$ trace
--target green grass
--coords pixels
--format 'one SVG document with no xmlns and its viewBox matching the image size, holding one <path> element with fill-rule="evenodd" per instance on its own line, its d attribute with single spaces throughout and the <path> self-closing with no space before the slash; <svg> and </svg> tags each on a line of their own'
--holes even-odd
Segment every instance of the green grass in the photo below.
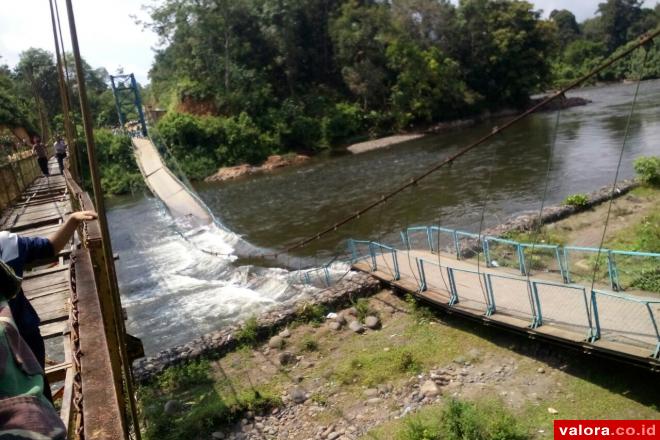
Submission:
<svg viewBox="0 0 660 440">
<path fill-rule="evenodd" d="M 232 381 L 226 377 L 216 378 L 211 362 L 203 361 L 168 369 L 155 380 L 153 384 L 139 388 L 138 395 L 141 406 L 143 437 L 148 440 L 172 440 L 184 438 L 209 438 L 211 433 L 239 419 L 247 411 L 259 412 L 281 405 L 278 390 L 267 385 L 252 386 Z M 169 400 L 176 400 L 182 406 L 176 415 L 165 414 L 164 407 Z"/>
<path fill-rule="evenodd" d="M 319 350 L 319 345 L 316 339 L 312 336 L 307 335 L 301 342 L 300 347 L 301 352 L 302 351 L 309 352 L 314 352 Z"/>
<path fill-rule="evenodd" d="M 440 405 L 427 407 L 399 421 L 388 423 L 368 434 L 365 438 L 371 438 L 405 440 L 523 440 L 532 438 L 528 430 L 522 422 L 504 408 L 502 403 L 495 401 L 481 401 L 476 403 L 451 399 Z"/>
<path fill-rule="evenodd" d="M 236 335 L 236 339 L 239 347 L 246 346 L 251 347 L 255 345 L 258 341 L 258 329 L 257 318 L 253 316 L 246 320 L 239 330 Z"/>
</svg>

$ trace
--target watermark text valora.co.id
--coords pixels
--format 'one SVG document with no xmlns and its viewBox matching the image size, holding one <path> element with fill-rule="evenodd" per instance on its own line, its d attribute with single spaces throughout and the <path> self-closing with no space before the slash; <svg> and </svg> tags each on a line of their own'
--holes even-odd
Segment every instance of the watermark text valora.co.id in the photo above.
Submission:
<svg viewBox="0 0 660 440">
<path fill-rule="evenodd" d="M 601 438 L 618 439 L 640 439 L 640 440 L 660 438 L 660 420 L 554 420 L 554 440 L 565 439 L 577 440 Z"/>
</svg>

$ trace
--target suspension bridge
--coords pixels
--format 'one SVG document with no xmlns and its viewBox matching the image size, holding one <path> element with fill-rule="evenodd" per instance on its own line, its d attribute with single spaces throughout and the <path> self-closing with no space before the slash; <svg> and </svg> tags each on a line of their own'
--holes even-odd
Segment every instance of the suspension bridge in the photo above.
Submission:
<svg viewBox="0 0 660 440">
<path fill-rule="evenodd" d="M 522 243 L 426 225 L 403 231 L 401 244 L 393 246 L 373 241 L 349 240 L 350 261 L 352 268 L 369 273 L 393 287 L 410 293 L 452 313 L 556 343 L 560 343 L 657 370 L 659 366 L 660 339 L 658 328 L 660 305 L 659 295 L 627 287 L 622 258 L 647 259 L 657 269 L 659 255 L 611 250 L 544 246 L 537 243 Z M 73 148 L 63 176 L 39 177 L 32 157 L 15 158 L 0 167 L 4 188 L 0 229 L 31 236 L 46 236 L 58 227 L 73 210 L 98 210 L 99 219 L 85 223 L 62 253 L 38 263 L 25 272 L 24 292 L 42 318 L 41 331 L 48 342 L 51 361 L 45 373 L 55 387 L 55 396 L 62 399 L 60 414 L 71 438 L 118 439 L 141 438 L 132 385 L 131 361 L 142 355 L 140 342 L 126 333 L 101 187 L 85 81 L 71 1 L 67 0 L 67 10 L 93 195 L 81 188 L 81 152 Z M 212 223 L 213 217 L 193 191 L 170 171 L 149 137 L 134 77 L 112 78 L 119 117 L 124 126 L 126 106 L 135 107 L 141 124 L 140 135 L 133 140 L 136 157 L 147 184 L 176 218 L 187 218 L 200 225 Z M 484 143 L 527 116 L 654 39 L 660 32 L 655 31 L 555 94 L 447 158 L 352 215 L 299 242 L 278 251 L 274 256 L 285 254 L 333 232 L 400 193 Z M 63 112 L 69 146 L 75 146 L 68 78 L 63 72 L 59 15 L 50 1 Z M 596 254 L 592 282 L 575 270 L 576 253 Z M 310 281 L 312 273 L 319 274 L 329 283 L 327 266 L 306 272 L 303 278 Z M 596 277 L 601 258 L 607 268 L 607 278 L 603 280 Z"/>
<path fill-rule="evenodd" d="M 354 269 L 369 273 L 394 288 L 414 295 L 447 311 L 538 338 L 575 347 L 587 352 L 597 353 L 658 370 L 660 366 L 660 294 L 632 288 L 622 286 L 630 271 L 639 273 L 639 266 L 656 267 L 660 264 L 660 254 L 609 250 L 593 248 L 524 243 L 434 226 L 411 227 L 401 233 L 402 243 L 396 247 L 373 241 L 349 240 L 348 245 Z M 607 267 L 606 274 L 591 285 L 582 264 L 586 261 L 591 266 Z"/>
</svg>

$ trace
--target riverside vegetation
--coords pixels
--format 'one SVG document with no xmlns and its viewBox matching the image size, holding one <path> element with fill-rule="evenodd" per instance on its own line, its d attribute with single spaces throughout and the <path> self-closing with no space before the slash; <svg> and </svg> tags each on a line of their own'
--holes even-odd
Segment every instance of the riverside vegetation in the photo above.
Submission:
<svg viewBox="0 0 660 440">
<path fill-rule="evenodd" d="M 145 438 L 173 439 L 184 433 L 199 438 L 229 439 L 286 438 L 430 440 L 441 439 L 513 440 L 550 438 L 554 418 L 568 419 L 613 418 L 655 418 L 659 417 L 654 380 L 641 370 L 629 371 L 620 365 L 609 365 L 557 348 L 548 348 L 531 341 L 456 318 L 437 314 L 411 298 L 400 298 L 385 290 L 368 299 L 357 300 L 350 309 L 338 310 L 338 318 L 325 319 L 328 309 L 311 305 L 299 308 L 299 320 L 265 344 L 258 341 L 255 318 L 247 321 L 236 337 L 239 348 L 216 360 L 200 360 L 166 370 L 139 390 Z M 639 158 L 635 167 L 643 184 L 615 200 L 605 245 L 617 249 L 660 252 L 660 188 L 653 183 L 660 172 L 657 158 Z M 521 241 L 565 244 L 583 240 L 580 245 L 599 246 L 608 202 L 543 227 L 539 233 L 511 233 L 510 237 Z M 656 267 L 645 276 L 647 284 L 633 287 L 659 293 Z M 623 262 L 619 268 L 624 284 L 628 265 Z M 377 325 L 365 326 L 374 317 Z"/>
<path fill-rule="evenodd" d="M 153 130 L 168 145 L 187 177 L 199 180 L 214 173 L 221 166 L 261 163 L 268 155 L 292 152 L 311 152 L 393 132 L 421 129 L 439 122 L 478 116 L 499 110 L 526 107 L 530 95 L 578 78 L 641 33 L 659 26 L 660 6 L 650 9 L 637 0 L 608 0 L 600 3 L 595 16 L 579 24 L 570 10 L 552 10 L 546 20 L 529 2 L 501 0 L 464 0 L 455 5 L 447 0 L 402 0 L 393 2 L 346 0 L 247 1 L 211 0 L 164 0 L 151 7 L 148 25 L 162 40 L 150 73 L 151 83 L 142 91 L 145 103 L 168 111 Z M 25 127 L 44 136 L 51 131 L 63 132 L 54 56 L 46 50 L 31 48 L 23 52 L 15 68 L 0 65 L 0 125 Z M 118 123 L 106 70 L 84 64 L 93 115 L 97 127 L 114 127 Z M 641 72 L 642 51 L 600 73 L 593 81 L 616 81 L 660 77 L 660 47 L 658 43 L 648 46 L 648 61 Z M 113 168 L 106 173 L 109 194 L 130 192 L 135 186 L 135 168 L 113 166 L 113 162 L 101 162 L 101 168 Z M 75 83 L 74 69 L 69 66 L 70 80 Z"/>
</svg>

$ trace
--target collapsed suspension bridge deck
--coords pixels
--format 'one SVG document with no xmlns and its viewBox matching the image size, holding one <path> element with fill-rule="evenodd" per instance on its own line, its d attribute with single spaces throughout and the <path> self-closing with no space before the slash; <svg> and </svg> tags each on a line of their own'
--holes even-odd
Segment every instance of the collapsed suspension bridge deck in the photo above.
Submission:
<svg viewBox="0 0 660 440">
<path fill-rule="evenodd" d="M 538 339 L 558 343 L 646 367 L 656 371 L 660 370 L 660 294 L 636 290 L 624 292 L 616 291 L 619 281 L 611 251 L 603 251 L 602 260 L 608 259 L 609 284 L 597 282 L 592 290 L 591 283 L 572 283 L 569 256 L 571 252 L 597 250 L 584 248 L 568 248 L 560 250 L 558 246 L 538 245 L 541 250 L 550 250 L 548 260 L 555 261 L 556 271 L 540 271 L 530 275 L 530 258 L 523 250 L 530 245 L 434 227 L 418 227 L 404 232 L 401 249 L 371 241 L 348 240 L 354 269 L 369 273 L 393 287 L 412 294 L 451 313 L 478 320 L 485 324 L 520 332 Z M 515 267 L 500 267 L 492 255 L 494 245 L 498 240 L 512 247 L 513 260 L 519 263 Z M 652 259 L 654 265 L 660 260 L 660 254 L 626 252 L 620 251 L 622 255 Z M 435 244 L 435 237 L 443 233 L 455 237 L 446 248 Z M 472 241 L 472 252 L 466 252 L 457 239 L 458 233 Z M 420 233 L 428 236 L 418 242 L 410 239 L 410 233 Z M 485 256 L 480 257 L 476 250 L 484 250 Z"/>
</svg>

